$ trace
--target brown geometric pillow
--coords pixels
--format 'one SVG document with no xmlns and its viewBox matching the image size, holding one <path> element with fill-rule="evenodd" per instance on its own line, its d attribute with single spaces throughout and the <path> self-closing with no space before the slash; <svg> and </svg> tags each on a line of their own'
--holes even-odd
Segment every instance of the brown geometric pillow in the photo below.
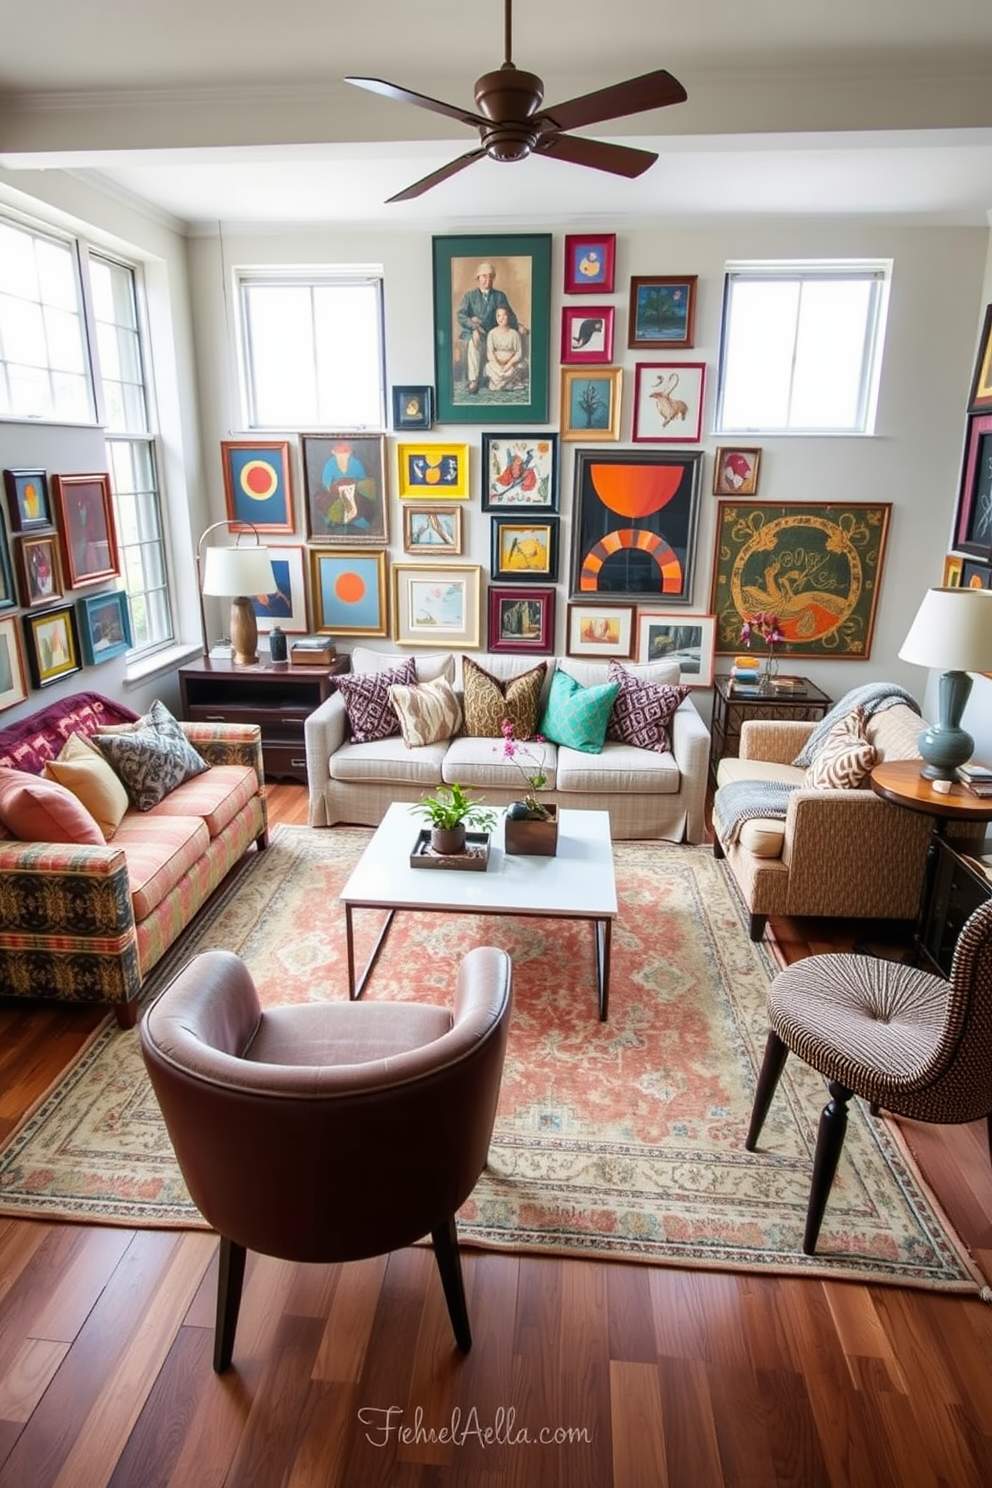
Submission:
<svg viewBox="0 0 992 1488">
<path fill-rule="evenodd" d="M 505 682 L 500 681 L 466 656 L 463 660 L 464 704 L 464 732 L 466 736 L 501 738 L 503 719 L 510 719 L 517 740 L 533 735 L 537 726 L 539 700 L 548 664 L 542 661 L 538 666 Z"/>
<path fill-rule="evenodd" d="M 389 697 L 389 688 L 393 685 L 415 685 L 417 680 L 415 658 L 409 657 L 400 666 L 376 672 L 344 674 L 335 679 L 336 685 L 344 700 L 353 743 L 375 742 L 400 733 L 399 721 Z"/>
<path fill-rule="evenodd" d="M 831 728 L 804 777 L 804 786 L 820 789 L 851 789 L 859 787 L 877 762 L 877 752 L 866 736 L 866 722 L 863 708 L 858 706 Z"/>
<path fill-rule="evenodd" d="M 670 752 L 669 722 L 690 690 L 682 685 L 653 684 L 642 681 L 617 662 L 610 661 L 610 681 L 620 682 L 620 691 L 614 703 L 607 728 L 607 738 L 660 753 Z"/>
</svg>

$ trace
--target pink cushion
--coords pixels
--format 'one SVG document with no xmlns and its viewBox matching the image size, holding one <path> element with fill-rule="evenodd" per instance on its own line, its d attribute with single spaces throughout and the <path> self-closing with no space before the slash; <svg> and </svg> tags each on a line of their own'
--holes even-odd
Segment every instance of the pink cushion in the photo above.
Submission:
<svg viewBox="0 0 992 1488">
<path fill-rule="evenodd" d="M 620 691 L 614 703 L 607 728 L 607 738 L 660 753 L 670 752 L 669 724 L 673 715 L 690 690 L 686 686 L 645 683 L 614 660 L 610 662 L 610 681 L 620 682 Z"/>
<path fill-rule="evenodd" d="M 389 696 L 389 688 L 394 685 L 411 686 L 417 684 L 416 660 L 411 656 L 401 665 L 391 669 L 374 672 L 345 674 L 334 680 L 344 700 L 353 743 L 374 742 L 400 733 L 399 720 Z"/>
<path fill-rule="evenodd" d="M 62 785 L 26 772 L 0 768 L 0 820 L 9 833 L 21 841 L 105 845 L 105 838 L 95 819 L 76 797 Z"/>
</svg>

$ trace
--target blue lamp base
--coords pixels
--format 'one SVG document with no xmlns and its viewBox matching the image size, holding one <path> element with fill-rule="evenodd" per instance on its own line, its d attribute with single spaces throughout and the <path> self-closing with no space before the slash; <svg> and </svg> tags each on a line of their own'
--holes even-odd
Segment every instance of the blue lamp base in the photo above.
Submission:
<svg viewBox="0 0 992 1488">
<path fill-rule="evenodd" d="M 974 749 L 974 738 L 959 725 L 972 687 L 972 676 L 964 671 L 949 671 L 942 674 L 939 680 L 938 722 L 922 731 L 918 737 L 917 746 L 925 763 L 920 774 L 926 779 L 956 781 L 958 767 L 970 759 Z"/>
</svg>

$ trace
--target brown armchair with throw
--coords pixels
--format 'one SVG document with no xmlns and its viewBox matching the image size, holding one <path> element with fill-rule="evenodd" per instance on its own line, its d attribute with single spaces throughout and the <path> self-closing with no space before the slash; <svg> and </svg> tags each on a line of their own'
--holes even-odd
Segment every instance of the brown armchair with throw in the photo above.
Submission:
<svg viewBox="0 0 992 1488">
<path fill-rule="evenodd" d="M 505 952 L 484 946 L 469 953 L 461 964 L 453 1008 L 410 1003 L 321 1002 L 262 1010 L 248 968 L 232 953 L 215 951 L 196 956 L 165 990 L 140 1025 L 143 1055 L 190 1195 L 222 1240 L 213 1367 L 220 1373 L 231 1363 L 247 1249 L 297 1262 L 340 1262 L 387 1253 L 430 1234 L 457 1344 L 465 1352 L 471 1341 L 454 1217 L 486 1164 L 501 1080 L 511 1005 L 511 964 Z"/>
</svg>

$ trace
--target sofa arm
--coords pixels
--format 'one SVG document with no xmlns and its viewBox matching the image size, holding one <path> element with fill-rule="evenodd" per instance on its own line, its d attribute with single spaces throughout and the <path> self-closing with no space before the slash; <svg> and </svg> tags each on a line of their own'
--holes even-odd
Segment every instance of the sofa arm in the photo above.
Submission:
<svg viewBox="0 0 992 1488">
<path fill-rule="evenodd" d="M 804 721 L 752 719 L 744 722 L 741 727 L 739 758 L 760 760 L 765 762 L 790 765 L 808 740 L 817 724 Z"/>
<path fill-rule="evenodd" d="M 932 824 L 928 816 L 890 804 L 868 789 L 822 790 L 800 788 L 789 798 L 781 862 L 789 869 L 789 903 L 802 905 L 802 914 L 851 915 L 901 919 L 916 916 Z"/>
<path fill-rule="evenodd" d="M 260 786 L 264 783 L 264 765 L 260 726 L 253 724 L 182 722 L 181 726 L 187 738 L 208 765 L 239 765 L 255 769 Z"/>
<path fill-rule="evenodd" d="M 686 814 L 685 839 L 691 843 L 703 842 L 706 838 L 705 809 L 711 739 L 707 728 L 691 700 L 687 697 L 676 710 L 671 721 L 671 749 L 680 773 L 680 795 L 684 798 Z"/>
<path fill-rule="evenodd" d="M 142 986 L 136 933 L 125 854 L 121 847 L 33 843 L 0 841 L 0 994 L 53 998 L 72 1001 L 126 1003 L 136 998 Z"/>
<path fill-rule="evenodd" d="M 305 719 L 305 743 L 309 797 L 309 822 L 311 826 L 327 825 L 324 786 L 329 777 L 331 756 L 344 744 L 347 734 L 347 714 L 343 698 L 335 691 Z"/>
</svg>

